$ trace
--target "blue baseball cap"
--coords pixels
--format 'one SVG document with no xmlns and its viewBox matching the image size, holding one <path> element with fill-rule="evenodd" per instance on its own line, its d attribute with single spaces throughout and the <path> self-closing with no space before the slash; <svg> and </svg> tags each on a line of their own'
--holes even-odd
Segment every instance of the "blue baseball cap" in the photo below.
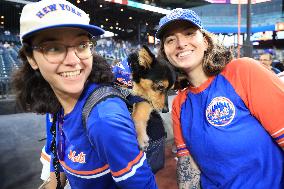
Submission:
<svg viewBox="0 0 284 189">
<path fill-rule="evenodd" d="M 173 21 L 178 21 L 182 20 L 187 21 L 198 27 L 200 29 L 204 29 L 201 21 L 199 17 L 193 10 L 179 8 L 175 8 L 177 9 L 174 9 L 168 14 L 160 19 L 159 25 L 156 34 L 156 38 L 161 39 L 163 33 L 169 24 L 175 22 Z"/>
</svg>

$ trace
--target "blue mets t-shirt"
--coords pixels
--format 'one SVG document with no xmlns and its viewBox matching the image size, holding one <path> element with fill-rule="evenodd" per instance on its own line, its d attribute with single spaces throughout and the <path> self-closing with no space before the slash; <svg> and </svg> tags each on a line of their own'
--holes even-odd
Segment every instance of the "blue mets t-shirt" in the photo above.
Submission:
<svg viewBox="0 0 284 189">
<path fill-rule="evenodd" d="M 243 58 L 231 61 L 222 72 L 216 76 L 210 78 L 199 87 L 189 87 L 178 94 L 173 103 L 173 124 L 175 140 L 179 156 L 191 155 L 201 171 L 201 184 L 202 188 L 211 189 L 223 188 L 224 189 L 284 189 L 284 118 L 283 114 L 284 110 L 284 84 L 272 73 L 259 65 L 253 59 Z"/>
<path fill-rule="evenodd" d="M 95 84 L 88 84 L 74 108 L 73 111 L 63 117 L 63 121 L 62 130 L 57 126 L 57 149 L 58 153 L 61 157 L 60 163 L 70 183 L 72 189 L 112 189 L 116 188 L 133 189 L 153 189 L 157 188 L 154 176 L 150 168 L 147 163 L 145 153 L 139 150 L 134 124 L 129 113 L 125 103 L 119 97 L 108 98 L 95 106 L 90 113 L 87 123 L 87 132 L 82 125 L 82 111 L 85 101 L 97 85 Z M 59 141 L 64 141 L 64 150 L 59 152 L 62 142 Z M 50 171 L 54 171 L 52 165 Z"/>
</svg>

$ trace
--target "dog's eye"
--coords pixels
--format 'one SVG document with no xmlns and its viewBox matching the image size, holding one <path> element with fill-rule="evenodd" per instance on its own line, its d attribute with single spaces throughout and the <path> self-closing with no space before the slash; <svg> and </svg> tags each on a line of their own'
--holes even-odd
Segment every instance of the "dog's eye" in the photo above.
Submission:
<svg viewBox="0 0 284 189">
<path fill-rule="evenodd" d="M 162 92 L 165 92 L 166 88 L 165 90 L 164 86 L 158 86 L 157 89 L 158 90 Z"/>
<path fill-rule="evenodd" d="M 163 92 L 167 91 L 166 90 L 166 88 L 160 83 L 156 84 L 153 84 L 152 88 L 154 89 L 152 90 Z"/>
</svg>

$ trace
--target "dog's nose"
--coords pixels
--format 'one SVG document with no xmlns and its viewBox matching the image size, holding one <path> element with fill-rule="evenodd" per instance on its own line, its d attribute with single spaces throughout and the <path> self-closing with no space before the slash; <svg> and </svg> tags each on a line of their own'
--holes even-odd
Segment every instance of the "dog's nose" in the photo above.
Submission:
<svg viewBox="0 0 284 189">
<path fill-rule="evenodd" d="M 162 113 L 168 113 L 169 111 L 169 110 L 168 106 L 166 106 L 162 109 Z"/>
<path fill-rule="evenodd" d="M 164 106 L 162 110 L 162 113 L 166 113 L 169 112 L 168 101 L 168 95 L 166 91 L 165 97 Z"/>
</svg>

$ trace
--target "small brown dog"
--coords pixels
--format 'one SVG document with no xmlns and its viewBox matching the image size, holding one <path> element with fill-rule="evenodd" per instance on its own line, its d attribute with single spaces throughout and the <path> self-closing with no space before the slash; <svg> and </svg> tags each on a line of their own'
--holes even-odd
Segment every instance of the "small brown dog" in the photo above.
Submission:
<svg viewBox="0 0 284 189">
<path fill-rule="evenodd" d="M 154 110 L 160 111 L 164 108 L 167 96 L 167 91 L 172 88 L 175 82 L 176 77 L 175 72 L 171 65 L 165 60 L 156 58 L 154 54 L 151 52 L 147 46 L 143 46 L 138 52 L 133 53 L 128 56 L 128 63 L 131 69 L 131 72 L 133 88 L 132 91 L 133 95 L 138 96 L 146 100 L 144 101 L 135 103 L 133 108 L 132 115 L 135 124 L 139 145 L 142 150 L 146 150 L 149 144 L 149 138 L 146 131 L 148 121 L 150 117 L 151 112 Z"/>
</svg>

